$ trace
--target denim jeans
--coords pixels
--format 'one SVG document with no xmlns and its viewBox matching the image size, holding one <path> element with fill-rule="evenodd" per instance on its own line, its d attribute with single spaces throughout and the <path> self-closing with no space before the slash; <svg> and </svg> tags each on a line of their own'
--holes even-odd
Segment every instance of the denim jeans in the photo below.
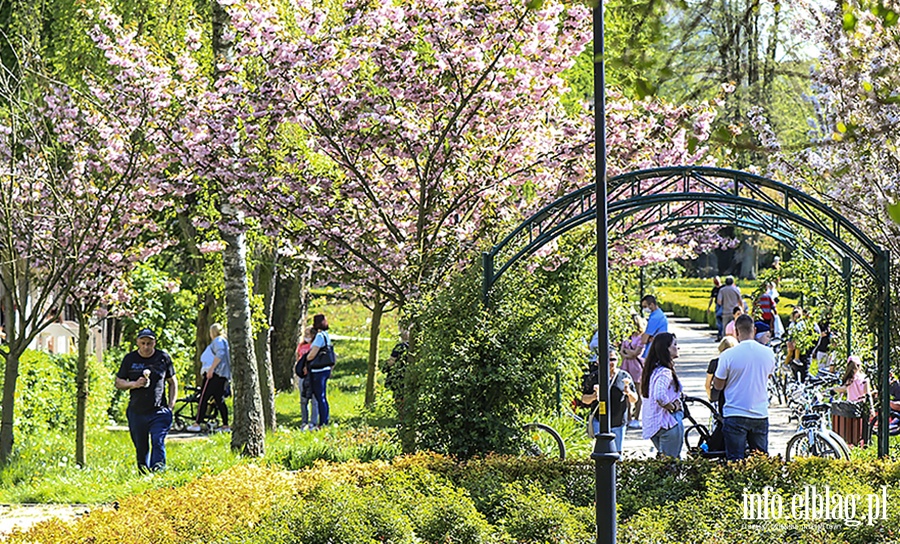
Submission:
<svg viewBox="0 0 900 544">
<path fill-rule="evenodd" d="M 617 427 L 611 427 L 610 432 L 614 435 L 615 439 L 616 450 L 620 453 L 622 452 L 623 442 L 626 426 L 624 425 Z M 600 434 L 600 423 L 598 419 L 594 418 L 592 422 L 594 433 L 595 436 Z"/>
<path fill-rule="evenodd" d="M 715 318 L 717 326 L 718 332 L 718 338 L 720 339 L 724 337 L 724 330 L 725 324 L 723 320 L 722 311 L 722 307 L 717 305 L 716 309 Z"/>
<path fill-rule="evenodd" d="M 651 439 L 652 442 L 657 451 L 674 458 L 679 458 L 681 453 L 684 438 L 683 411 L 679 410 L 673 414 L 678 424 L 668 429 L 663 429 L 657 432 Z"/>
<path fill-rule="evenodd" d="M 312 397 L 304 397 L 302 392 L 300 396 L 301 412 L 301 424 L 304 425 L 311 424 L 316 425 L 318 419 L 318 403 L 316 399 Z"/>
<path fill-rule="evenodd" d="M 331 367 L 326 370 L 315 372 L 311 372 L 311 382 L 313 397 L 317 404 L 318 412 L 318 423 L 312 421 L 320 427 L 329 424 L 329 408 L 326 396 L 326 387 L 327 381 L 331 374 Z"/>
<path fill-rule="evenodd" d="M 726 459 L 730 461 L 744 459 L 747 447 L 767 454 L 768 446 L 768 418 L 752 418 L 737 416 L 724 417 L 724 424 L 723 428 L 724 434 Z"/>
<path fill-rule="evenodd" d="M 126 412 L 129 425 L 129 431 L 136 450 L 137 465 L 140 472 L 165 469 L 166 459 L 165 439 L 172 425 L 173 417 L 171 410 L 167 407 L 163 407 L 148 414 L 139 413 L 129 408 Z"/>
</svg>

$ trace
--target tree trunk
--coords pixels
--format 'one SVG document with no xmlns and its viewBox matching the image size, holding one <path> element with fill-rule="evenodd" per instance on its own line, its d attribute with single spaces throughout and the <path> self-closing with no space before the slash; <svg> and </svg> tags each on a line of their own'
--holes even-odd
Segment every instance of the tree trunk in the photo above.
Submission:
<svg viewBox="0 0 900 544">
<path fill-rule="evenodd" d="M 277 275 L 272 322 L 273 327 L 272 348 L 272 363 L 275 382 L 278 390 L 285 391 L 291 390 L 293 386 L 293 368 L 298 340 L 301 334 L 308 310 L 310 294 L 309 287 L 311 279 L 312 263 L 306 262 L 302 264 L 302 269 L 286 275 L 283 270 Z"/>
<path fill-rule="evenodd" d="M 226 245 L 223 256 L 226 308 L 234 387 L 234 420 L 231 445 L 232 449 L 246 456 L 259 457 L 264 454 L 264 431 L 259 379 L 252 342 L 252 331 L 246 263 L 246 243 L 243 231 L 243 217 L 226 202 L 221 202 L 220 207 L 224 224 L 219 233 Z"/>
<path fill-rule="evenodd" d="M 21 345 L 21 339 L 18 333 L 18 314 L 14 306 L 12 296 L 8 292 L 1 298 L 4 309 L 6 340 L 8 351 L 4 354 L 5 362 L 2 402 L 0 402 L 0 465 L 5 465 L 12 453 L 14 438 L 13 428 L 14 416 L 15 395 L 18 375 L 19 359 L 25 347 Z M 10 281 L 7 277 L 7 286 Z"/>
<path fill-rule="evenodd" d="M 258 275 L 254 286 L 255 294 L 262 294 L 263 308 L 266 322 L 266 326 L 263 330 L 257 331 L 255 341 L 255 352 L 261 388 L 261 397 L 265 428 L 274 432 L 277 424 L 275 409 L 275 388 L 270 348 L 271 342 L 271 326 L 276 266 L 274 252 L 269 252 L 262 258 L 258 268 Z"/>
<path fill-rule="evenodd" d="M 223 256 L 226 310 L 232 361 L 234 404 L 234 421 L 231 444 L 232 449 L 246 456 L 259 457 L 263 455 L 265 434 L 263 425 L 259 378 L 253 347 L 253 340 L 247 276 L 245 226 L 243 215 L 230 204 L 226 195 L 219 195 L 219 206 L 221 216 L 220 236 L 226 245 Z M 219 66 L 232 60 L 233 44 L 226 31 L 231 19 L 218 0 L 210 0 L 212 12 L 212 46 L 215 68 L 214 79 L 220 79 Z"/>
<path fill-rule="evenodd" d="M 209 333 L 209 328 L 212 323 L 212 317 L 215 313 L 219 303 L 213 292 L 208 290 L 198 297 L 202 304 L 196 317 L 195 346 L 193 361 L 193 365 L 195 383 L 199 384 L 203 381 L 200 373 L 201 367 L 200 356 L 212 340 Z M 199 278 L 205 273 L 204 256 L 197 247 L 197 235 L 196 230 L 191 221 L 191 212 L 197 205 L 197 197 L 194 193 L 185 197 L 186 209 L 181 211 L 176 214 L 183 241 L 187 247 L 192 273 Z"/>
<path fill-rule="evenodd" d="M 419 380 L 410 379 L 410 373 L 414 373 L 416 368 L 415 359 L 417 355 L 417 343 L 416 324 L 413 320 L 405 324 L 401 323 L 401 327 L 409 331 L 409 348 L 406 354 L 403 377 L 401 384 L 402 398 L 398 399 L 395 392 L 394 400 L 399 422 L 398 429 L 398 435 L 403 453 L 415 453 L 417 445 L 416 436 L 415 409 L 412 405 L 419 394 L 411 384 Z M 409 393 L 414 390 L 414 394 Z"/>
<path fill-rule="evenodd" d="M 772 91 L 775 78 L 776 57 L 776 53 L 778 45 L 778 39 L 780 28 L 780 10 L 776 10 L 773 17 L 772 28 L 769 33 L 769 41 L 767 46 L 763 77 L 763 102 L 766 106 L 767 112 L 772 101 Z"/>
<path fill-rule="evenodd" d="M 86 407 L 89 390 L 87 374 L 87 347 L 89 332 L 89 317 L 82 308 L 78 308 L 78 322 L 79 326 L 78 337 L 78 350 L 76 368 L 76 430 L 75 459 L 78 466 L 82 467 L 86 466 L 85 457 L 86 425 Z"/>
<path fill-rule="evenodd" d="M 370 407 L 375 403 L 375 391 L 376 377 L 378 369 L 378 360 L 380 329 L 385 303 L 376 293 L 376 297 L 372 311 L 372 317 L 370 331 L 370 340 L 368 366 L 365 396 L 365 406 Z"/>
<path fill-rule="evenodd" d="M 2 418 L 0 418 L 0 465 L 5 465 L 11 456 L 14 436 L 13 430 L 15 395 L 20 355 L 23 350 L 18 347 L 14 349 L 11 344 L 9 353 L 6 355 L 2 404 Z"/>
</svg>

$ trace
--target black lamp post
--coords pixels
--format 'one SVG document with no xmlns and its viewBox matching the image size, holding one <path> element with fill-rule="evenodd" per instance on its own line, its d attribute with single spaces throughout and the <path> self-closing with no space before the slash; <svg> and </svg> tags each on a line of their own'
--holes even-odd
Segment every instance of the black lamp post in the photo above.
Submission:
<svg viewBox="0 0 900 544">
<path fill-rule="evenodd" d="M 616 540 L 616 462 L 619 456 L 615 446 L 615 437 L 610 431 L 608 407 L 609 394 L 608 355 L 610 346 L 609 335 L 609 299 L 608 262 L 606 144 L 605 127 L 604 25 L 602 0 L 597 0 L 597 5 L 593 7 L 594 88 L 595 162 L 595 184 L 598 284 L 598 365 L 600 433 L 596 437 L 592 457 L 595 463 L 595 493 L 597 536 L 596 544 L 614 544 Z"/>
</svg>

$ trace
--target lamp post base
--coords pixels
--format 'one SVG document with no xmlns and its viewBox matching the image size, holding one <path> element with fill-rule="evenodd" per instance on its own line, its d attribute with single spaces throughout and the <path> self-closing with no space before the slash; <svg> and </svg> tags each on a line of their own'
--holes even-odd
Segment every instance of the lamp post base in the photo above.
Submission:
<svg viewBox="0 0 900 544">
<path fill-rule="evenodd" d="M 595 498 L 596 504 L 597 544 L 616 544 L 616 461 L 621 457 L 615 447 L 615 437 L 611 432 L 596 435 L 594 450 L 591 456 L 595 463 Z"/>
</svg>

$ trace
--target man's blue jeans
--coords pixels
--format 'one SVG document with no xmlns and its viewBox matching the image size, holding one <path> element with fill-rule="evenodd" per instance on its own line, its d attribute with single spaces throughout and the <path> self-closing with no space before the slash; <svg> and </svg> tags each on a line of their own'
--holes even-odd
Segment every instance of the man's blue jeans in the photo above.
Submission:
<svg viewBox="0 0 900 544">
<path fill-rule="evenodd" d="M 172 425 L 173 417 L 171 410 L 167 407 L 163 407 L 154 412 L 144 414 L 136 412 L 129 408 L 126 412 L 131 438 L 136 449 L 137 464 L 140 472 L 154 471 L 164 469 L 166 465 L 165 439 Z"/>
<path fill-rule="evenodd" d="M 725 417 L 723 427 L 725 446 L 726 459 L 730 461 L 744 459 L 748 448 L 766 453 L 768 449 L 768 418 L 752 418 L 737 416 Z"/>
</svg>

